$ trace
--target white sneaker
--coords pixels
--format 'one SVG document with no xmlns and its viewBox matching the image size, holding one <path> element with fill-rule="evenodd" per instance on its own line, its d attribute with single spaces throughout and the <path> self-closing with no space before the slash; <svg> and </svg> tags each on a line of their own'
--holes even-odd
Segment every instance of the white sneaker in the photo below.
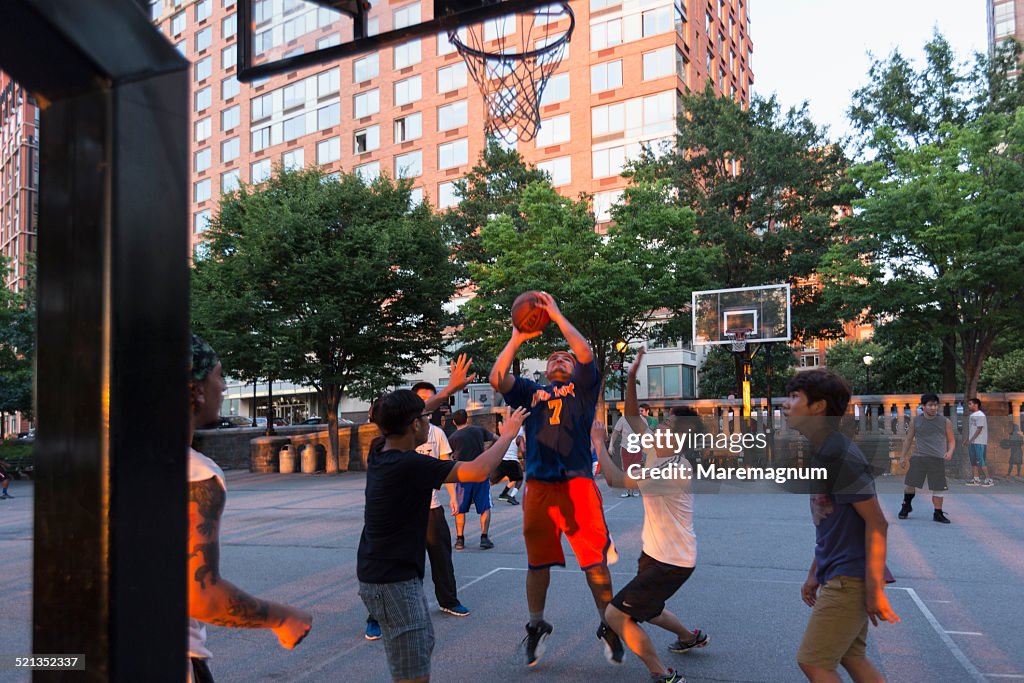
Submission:
<svg viewBox="0 0 1024 683">
<path fill-rule="evenodd" d="M 990 487 L 994 485 L 994 484 L 993 480 L 989 478 L 985 480 L 982 484 L 983 487 Z"/>
<path fill-rule="evenodd" d="M 976 477 L 973 480 L 966 482 L 967 487 L 968 486 L 977 486 L 981 485 L 980 479 Z"/>
</svg>

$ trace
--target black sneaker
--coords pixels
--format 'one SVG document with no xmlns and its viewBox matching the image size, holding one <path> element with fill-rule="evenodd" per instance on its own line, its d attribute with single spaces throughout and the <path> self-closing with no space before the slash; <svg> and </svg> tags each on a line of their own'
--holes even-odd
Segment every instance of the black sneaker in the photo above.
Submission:
<svg viewBox="0 0 1024 683">
<path fill-rule="evenodd" d="M 494 546 L 493 542 L 485 535 L 482 535 L 480 542 L 480 548 L 484 550 L 492 549 Z"/>
<path fill-rule="evenodd" d="M 667 647 L 670 652 L 678 654 L 686 652 L 692 649 L 705 647 L 709 644 L 710 640 L 709 636 L 705 633 L 698 629 L 693 630 L 694 638 L 688 642 L 678 640 Z"/>
<path fill-rule="evenodd" d="M 605 652 L 605 656 L 609 663 L 618 664 L 623 663 L 624 651 L 620 637 L 606 624 L 602 623 L 597 631 L 597 638 L 603 641 Z"/>
<path fill-rule="evenodd" d="M 901 507 L 898 517 L 900 519 L 907 519 L 910 512 L 912 512 L 912 506 L 908 503 L 904 502 Z"/>
<path fill-rule="evenodd" d="M 651 674 L 650 679 L 651 683 L 686 683 L 686 679 L 678 672 L 669 669 L 666 674 Z"/>
<path fill-rule="evenodd" d="M 509 496 L 507 487 L 498 497 L 499 500 L 508 500 Z"/>
<path fill-rule="evenodd" d="M 933 521 L 940 523 L 946 524 L 950 524 L 952 522 L 945 515 L 942 510 L 935 510 L 933 514 Z"/>
<path fill-rule="evenodd" d="M 464 537 L 458 535 L 454 548 L 456 550 L 462 550 L 465 548 L 465 544 Z"/>
<path fill-rule="evenodd" d="M 526 628 L 527 634 L 522 643 L 526 647 L 527 665 L 531 667 L 535 666 L 543 655 L 546 648 L 544 641 L 553 631 L 553 627 L 547 622 L 542 620 L 535 628 L 527 624 Z"/>
<path fill-rule="evenodd" d="M 518 505 L 520 504 L 518 500 L 513 496 L 508 496 L 510 497 L 506 498 L 506 502 L 511 505 Z"/>
</svg>

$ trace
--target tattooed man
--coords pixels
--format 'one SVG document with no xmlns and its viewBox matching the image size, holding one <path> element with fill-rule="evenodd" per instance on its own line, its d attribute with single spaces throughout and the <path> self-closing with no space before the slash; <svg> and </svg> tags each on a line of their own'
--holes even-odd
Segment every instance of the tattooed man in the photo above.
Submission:
<svg viewBox="0 0 1024 683">
<path fill-rule="evenodd" d="M 188 604 L 189 608 L 189 680 L 198 683 L 212 683 L 213 679 L 206 661 L 212 656 L 206 645 L 206 630 L 203 622 L 220 626 L 240 628 L 267 628 L 273 630 L 283 648 L 292 649 L 310 632 L 312 616 L 303 610 L 257 598 L 247 593 L 222 577 L 219 572 L 219 533 L 226 495 L 224 475 L 219 466 L 201 453 L 190 448 L 189 466 Z M 216 421 L 220 413 L 225 385 L 220 362 L 215 352 L 204 340 L 192 335 L 192 362 L 190 380 L 191 430 Z"/>
</svg>

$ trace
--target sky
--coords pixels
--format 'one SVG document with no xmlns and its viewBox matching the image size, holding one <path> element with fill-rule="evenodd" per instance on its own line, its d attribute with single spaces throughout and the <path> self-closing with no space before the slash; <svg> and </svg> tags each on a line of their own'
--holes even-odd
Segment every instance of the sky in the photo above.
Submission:
<svg viewBox="0 0 1024 683">
<path fill-rule="evenodd" d="M 895 49 L 917 64 L 923 64 L 923 47 L 937 27 L 962 60 L 973 60 L 973 53 L 987 51 L 986 0 L 749 0 L 753 48 L 754 93 L 767 97 L 774 92 L 785 109 L 808 100 L 812 119 L 819 125 L 827 125 L 832 139 L 850 132 L 846 117 L 853 91 L 865 85 L 871 61 L 869 51 L 876 58 L 886 57 Z"/>
</svg>

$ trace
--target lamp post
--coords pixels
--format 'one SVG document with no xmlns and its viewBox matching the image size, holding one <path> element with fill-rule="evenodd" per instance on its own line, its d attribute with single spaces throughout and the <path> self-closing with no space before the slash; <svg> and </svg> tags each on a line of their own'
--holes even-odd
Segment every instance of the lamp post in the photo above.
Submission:
<svg viewBox="0 0 1024 683">
<path fill-rule="evenodd" d="M 870 353 L 863 356 L 863 362 L 866 368 L 866 392 L 870 394 L 871 386 L 871 366 L 874 360 L 874 358 Z"/>
<path fill-rule="evenodd" d="M 620 387 L 620 400 L 624 401 L 624 394 L 626 378 L 624 363 L 625 353 L 628 348 L 628 344 L 625 340 L 620 340 L 615 343 L 615 348 L 619 355 L 619 369 L 622 374 L 622 383 Z"/>
</svg>

